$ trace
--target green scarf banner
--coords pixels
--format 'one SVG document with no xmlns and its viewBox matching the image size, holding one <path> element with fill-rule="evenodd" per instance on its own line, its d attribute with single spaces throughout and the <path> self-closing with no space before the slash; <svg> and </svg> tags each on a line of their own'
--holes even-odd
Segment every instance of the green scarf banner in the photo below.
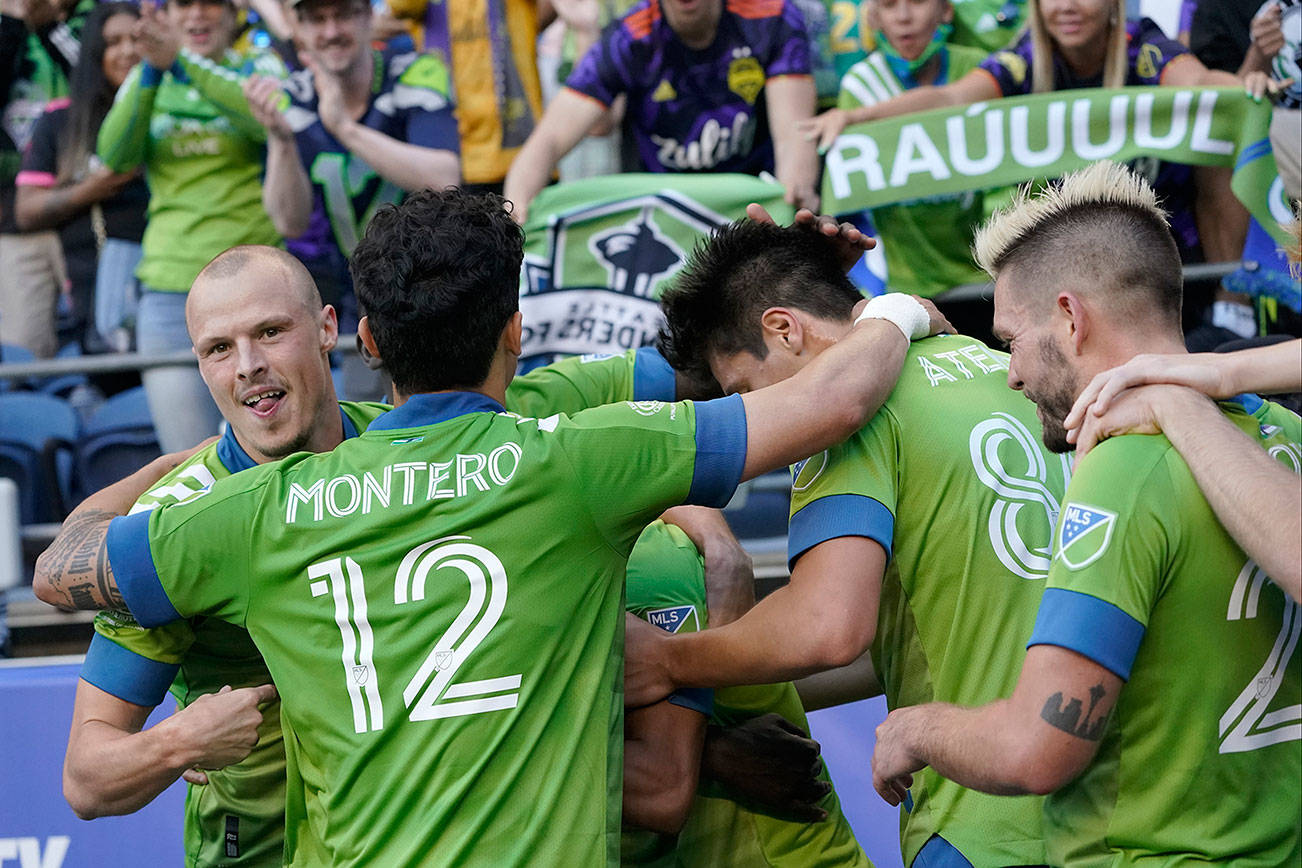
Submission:
<svg viewBox="0 0 1302 868">
<path fill-rule="evenodd" d="M 531 204 L 525 227 L 526 240 L 520 290 L 524 327 L 523 363 L 526 368 L 562 355 L 620 352 L 652 342 L 662 321 L 657 300 L 662 289 L 684 265 L 694 246 L 715 228 L 743 217 L 747 203 L 760 202 L 780 224 L 790 223 L 794 210 L 783 201 L 784 188 L 773 182 L 739 174 L 617 174 L 561 184 L 544 189 Z"/>
<path fill-rule="evenodd" d="M 1233 167 L 1232 190 L 1259 222 L 1281 242 L 1287 238 L 1279 224 L 1292 220 L 1268 139 L 1272 105 L 1254 102 L 1239 88 L 1130 87 L 1065 91 L 1009 98 L 899 117 L 847 127 L 826 155 L 822 200 L 824 213 L 845 214 L 899 202 L 1057 177 L 1100 160 L 1128 161 L 1143 156 L 1157 156 L 1170 162 Z"/>
</svg>

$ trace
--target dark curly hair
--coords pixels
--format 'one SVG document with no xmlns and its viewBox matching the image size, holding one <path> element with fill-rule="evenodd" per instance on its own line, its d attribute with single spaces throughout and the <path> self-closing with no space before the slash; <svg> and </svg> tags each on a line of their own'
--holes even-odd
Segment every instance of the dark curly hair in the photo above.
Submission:
<svg viewBox="0 0 1302 868">
<path fill-rule="evenodd" d="M 409 195 L 403 203 L 378 209 L 349 263 L 358 300 L 366 314 L 385 369 L 403 394 L 477 387 L 486 379 L 501 332 L 517 309 L 524 234 L 504 208 L 504 199 L 495 195 L 471 195 L 453 187 L 440 191 L 425 190 Z"/>
<path fill-rule="evenodd" d="M 744 350 L 762 360 L 767 354 L 759 321 L 764 310 L 776 306 L 795 308 L 826 319 L 847 318 L 862 295 L 847 278 L 829 239 L 804 226 L 781 227 L 744 220 L 719 228 L 708 240 L 698 243 L 689 260 L 660 300 L 666 321 L 657 340 L 663 354 L 675 369 L 699 380 L 712 380 L 707 358 L 713 353 L 732 355 Z"/>
</svg>

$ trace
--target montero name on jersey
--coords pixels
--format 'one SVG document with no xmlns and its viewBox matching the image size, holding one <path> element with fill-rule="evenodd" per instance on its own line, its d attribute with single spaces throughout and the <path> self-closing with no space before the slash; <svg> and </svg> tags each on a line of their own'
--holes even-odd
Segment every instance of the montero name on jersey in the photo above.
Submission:
<svg viewBox="0 0 1302 868">
<path fill-rule="evenodd" d="M 305 486 L 297 482 L 290 482 L 285 519 L 287 525 L 302 521 L 321 522 L 327 514 L 340 519 L 356 513 L 369 514 L 373 509 L 413 505 L 419 491 L 423 502 L 464 497 L 477 492 L 483 493 L 508 484 L 518 468 L 523 452 L 519 443 L 507 442 L 488 453 L 459 453 L 445 461 L 395 463 L 384 466 L 377 472 L 345 473 L 328 479 L 322 478 Z M 419 436 L 394 442 L 409 442 Z M 299 508 L 310 506 L 310 512 Z"/>
</svg>

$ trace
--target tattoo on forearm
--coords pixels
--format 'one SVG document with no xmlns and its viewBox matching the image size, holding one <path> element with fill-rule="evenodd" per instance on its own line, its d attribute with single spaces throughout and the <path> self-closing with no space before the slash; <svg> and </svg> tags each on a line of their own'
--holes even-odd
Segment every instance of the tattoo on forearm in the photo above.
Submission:
<svg viewBox="0 0 1302 868">
<path fill-rule="evenodd" d="M 117 514 L 103 510 L 87 510 L 69 519 L 56 539 L 41 557 L 38 566 L 50 585 L 62 597 L 60 604 L 74 609 L 127 608 L 116 585 L 108 558 L 105 543 L 109 521 Z"/>
<path fill-rule="evenodd" d="M 1082 714 L 1082 699 L 1073 696 L 1064 706 L 1064 695 L 1061 691 L 1053 694 L 1046 702 L 1041 712 L 1042 719 L 1056 728 L 1075 736 L 1091 741 L 1098 741 L 1101 737 L 1108 718 L 1108 713 L 1100 713 L 1095 718 L 1095 711 L 1100 701 L 1107 692 L 1101 682 L 1089 689 L 1089 704 Z"/>
</svg>

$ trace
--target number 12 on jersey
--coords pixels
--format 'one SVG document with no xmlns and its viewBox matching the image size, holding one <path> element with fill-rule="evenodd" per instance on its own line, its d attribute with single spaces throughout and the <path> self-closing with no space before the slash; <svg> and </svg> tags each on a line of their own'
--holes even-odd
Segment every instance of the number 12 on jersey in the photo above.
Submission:
<svg viewBox="0 0 1302 868">
<path fill-rule="evenodd" d="M 447 537 L 418 545 L 402 558 L 394 584 L 394 603 L 399 606 L 423 601 L 429 575 L 446 567 L 460 572 L 469 584 L 469 599 L 406 685 L 402 695 L 410 720 L 419 721 L 486 713 L 517 707 L 522 674 L 471 681 L 454 682 L 455 674 L 496 625 L 505 608 L 508 582 L 503 564 L 491 551 L 469 542 L 467 537 Z M 341 634 L 344 679 L 352 707 L 355 733 L 384 729 L 383 703 L 380 694 L 380 678 L 373 659 L 374 637 L 369 621 L 362 570 L 353 559 L 345 557 L 326 560 L 307 568 L 313 598 L 330 594 L 334 603 L 334 617 Z"/>
</svg>

